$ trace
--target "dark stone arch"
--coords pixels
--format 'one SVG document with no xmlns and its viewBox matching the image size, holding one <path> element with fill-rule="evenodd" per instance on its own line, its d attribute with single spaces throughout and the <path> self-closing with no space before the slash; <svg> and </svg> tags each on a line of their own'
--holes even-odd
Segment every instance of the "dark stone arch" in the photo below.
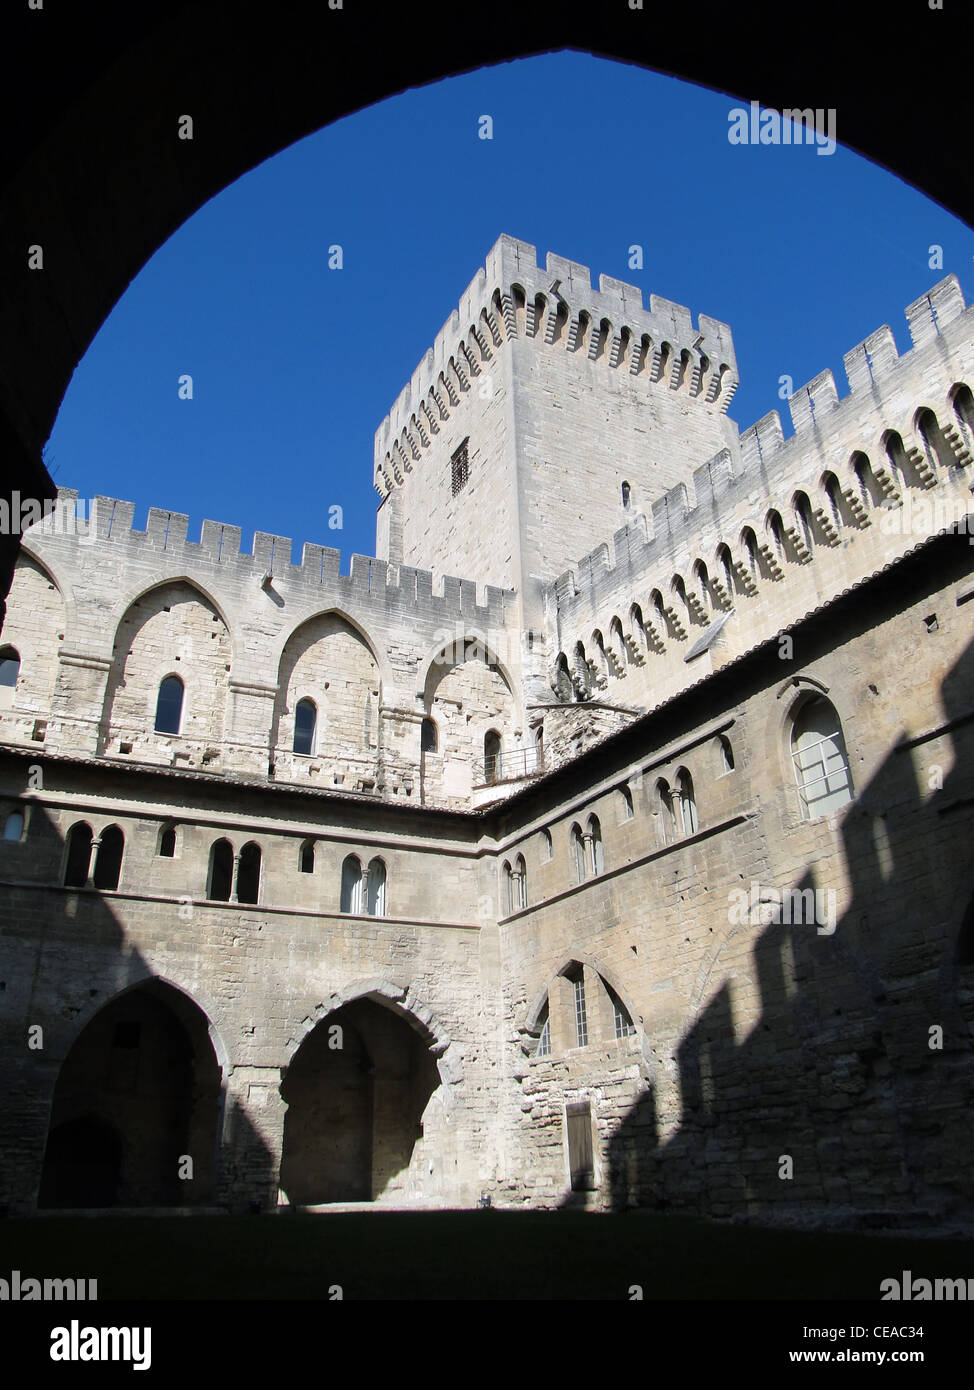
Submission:
<svg viewBox="0 0 974 1390">
<path fill-rule="evenodd" d="M 346 1003 L 322 1019 L 303 1040 L 285 1073 L 280 1092 L 288 1108 L 284 1127 L 280 1186 L 293 1206 L 374 1200 L 386 1193 L 407 1190 L 407 1175 L 417 1140 L 423 1136 L 423 1112 L 440 1083 L 436 1060 L 425 1038 L 403 1017 L 372 997 L 361 997 Z"/>
<path fill-rule="evenodd" d="M 9 487 L 31 497 L 55 496 L 40 455 L 72 371 L 121 293 L 157 248 L 202 204 L 258 163 L 334 120 L 401 91 L 405 73 L 413 85 L 552 50 L 551 8 L 537 0 L 499 0 L 491 27 L 458 26 L 446 0 L 431 0 L 420 26 L 409 7 L 386 7 L 378 45 L 370 12 L 281 0 L 272 13 L 254 0 L 241 0 L 230 9 L 218 0 L 203 0 L 191 8 L 150 0 L 133 7 L 116 0 L 93 0 L 81 10 L 66 6 L 34 12 L 25 5 L 6 20 L 3 85 L 9 94 L 0 177 L 9 246 L 45 245 L 46 275 L 23 276 L 14 286 L 10 320 L 31 327 L 9 334 L 0 351 L 0 445 L 10 462 Z M 888 74 L 902 62 L 903 27 L 877 2 L 869 24 L 870 62 L 863 63 L 857 46 L 834 43 L 847 17 L 838 0 L 821 0 L 817 24 L 796 43 L 753 45 L 729 7 L 705 0 L 701 6 L 655 12 L 580 6 L 559 18 L 558 41 L 563 46 L 642 66 L 779 109 L 792 103 L 796 92 L 816 90 L 827 71 L 830 98 L 842 112 L 841 140 L 969 220 L 974 206 L 974 182 L 963 133 L 969 128 L 971 95 L 963 83 L 928 83 L 923 103 L 889 104 Z M 959 7 L 910 28 L 910 53 L 919 71 L 939 72 L 945 46 L 964 49 L 963 10 Z M 0 537 L 0 595 L 6 595 L 17 546 L 17 535 Z M 177 120 L 193 112 L 199 138 L 178 140 Z M 129 171 L 152 167 L 153 178 L 137 179 Z M 47 97 L 40 111 L 32 95 L 42 87 Z"/>
<path fill-rule="evenodd" d="M 154 1207 L 208 1205 L 215 1199 L 216 1157 L 222 1107 L 222 1071 L 212 1044 L 206 1014 L 186 995 L 155 977 L 121 993 L 102 1007 L 79 1033 L 62 1064 L 55 1088 L 39 1196 L 40 1207 Z M 187 1176 L 186 1156 L 192 1160 L 192 1177 Z"/>
</svg>

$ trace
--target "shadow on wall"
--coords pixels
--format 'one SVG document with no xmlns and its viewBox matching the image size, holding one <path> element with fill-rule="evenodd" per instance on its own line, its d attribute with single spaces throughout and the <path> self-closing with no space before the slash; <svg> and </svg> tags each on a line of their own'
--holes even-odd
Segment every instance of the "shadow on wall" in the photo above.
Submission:
<svg viewBox="0 0 974 1390">
<path fill-rule="evenodd" d="M 766 923 L 748 953 L 753 923 L 726 930 L 711 976 L 722 981 L 676 1049 L 680 1111 L 673 1136 L 661 1142 L 662 1095 L 653 1084 L 641 1094 L 606 1147 L 601 1189 L 614 1209 L 641 1207 L 721 1217 L 744 1215 L 840 1223 L 854 1214 L 881 1225 L 893 1215 L 926 1223 L 974 1218 L 974 1109 L 974 874 L 969 855 L 970 820 L 974 799 L 974 644 L 940 683 L 942 712 L 931 697 L 924 728 L 943 728 L 942 741 L 926 737 L 892 747 L 873 777 L 837 821 L 853 897 L 843 916 L 829 923 L 788 922 L 770 906 L 757 924 Z M 760 1016 L 744 1037 L 735 1023 L 735 995 L 750 979 L 760 995 Z M 811 865 L 797 888 L 821 889 Z M 573 1191 L 561 1205 L 577 1205 L 583 1194 Z"/>
<path fill-rule="evenodd" d="M 243 1111 L 227 1095 L 227 1059 L 217 1057 L 210 1020 L 186 992 L 151 976 L 149 964 L 127 940 L 107 894 L 92 888 L 69 890 L 58 886 L 67 851 L 61 833 L 39 805 L 31 806 L 29 840 L 18 846 L 1 843 L 0 876 L 8 880 L 0 953 L 0 972 L 10 1026 L 3 1044 L 3 1068 L 8 1084 L 3 1123 L 0 1207 L 23 1212 L 40 1208 L 184 1207 L 226 1205 L 242 1209 L 269 1205 L 277 1196 L 272 1154 Z M 30 845 L 31 860 L 15 863 L 13 853 Z"/>
</svg>

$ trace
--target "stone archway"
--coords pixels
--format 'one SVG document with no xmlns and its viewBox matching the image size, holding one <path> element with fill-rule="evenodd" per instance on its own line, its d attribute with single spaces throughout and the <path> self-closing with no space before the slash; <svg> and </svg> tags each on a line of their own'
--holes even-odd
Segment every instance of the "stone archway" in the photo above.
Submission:
<svg viewBox="0 0 974 1390">
<path fill-rule="evenodd" d="M 436 1059 L 420 1033 L 398 1014 L 371 998 L 358 998 L 329 1014 L 306 1036 L 287 1069 L 280 1091 L 288 1108 L 284 1128 L 280 1186 L 290 1204 L 306 1206 L 340 1202 L 373 1201 L 387 1195 L 411 1190 L 410 1173 L 418 1142 L 423 1138 L 423 1118 L 428 1102 L 440 1084 Z"/>
<path fill-rule="evenodd" d="M 122 993 L 99 1010 L 79 1034 L 63 1062 L 55 1089 L 38 1204 L 41 1208 L 173 1206 L 205 1205 L 213 1200 L 217 1141 L 221 1110 L 222 1072 L 210 1040 L 207 1017 L 189 997 L 155 978 Z"/>
<path fill-rule="evenodd" d="M 198 0 L 188 23 L 184 5 L 145 0 L 137 6 L 93 0 L 83 8 L 22 6 L 10 22 L 3 79 L 8 100 L 0 184 L 7 247 L 43 246 L 45 272 L 12 278 L 9 321 L 22 327 L 0 345 L 0 432 L 12 490 L 41 499 L 55 496 L 40 455 L 73 368 L 125 287 L 166 238 L 205 201 L 253 166 L 323 125 L 404 89 L 483 66 L 550 51 L 555 44 L 647 67 L 778 109 L 819 88 L 825 71 L 831 100 L 842 113 L 842 143 L 898 174 L 962 217 L 971 218 L 974 188 L 963 132 L 969 127 L 970 96 L 963 84 L 928 81 L 922 105 L 890 101 L 890 76 L 902 60 L 903 32 L 884 5 L 869 16 L 869 62 L 857 46 L 833 42 L 846 17 L 839 0 L 820 0 L 816 25 L 797 43 L 753 44 L 731 7 L 713 3 L 658 12 L 640 4 L 577 8 L 553 25 L 549 4 L 496 0 L 491 26 L 457 26 L 447 0 L 429 0 L 420 25 L 409 7 L 385 7 L 378 45 L 374 17 L 368 11 L 282 0 L 273 8 L 242 0 L 229 9 L 219 0 Z M 917 72 L 939 73 L 944 51 L 963 48 L 963 7 L 948 10 L 910 28 L 910 53 Z M 17 547 L 19 526 L 0 536 L 0 623 Z M 32 96 L 41 85 L 48 96 L 40 109 Z M 193 139 L 186 138 L 185 115 L 194 117 Z"/>
</svg>

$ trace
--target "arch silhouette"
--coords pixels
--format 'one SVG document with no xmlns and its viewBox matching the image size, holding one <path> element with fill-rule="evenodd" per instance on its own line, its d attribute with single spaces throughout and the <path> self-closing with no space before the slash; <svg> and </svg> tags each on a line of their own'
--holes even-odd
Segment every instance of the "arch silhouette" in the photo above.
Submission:
<svg viewBox="0 0 974 1390">
<path fill-rule="evenodd" d="M 41 1176 L 41 1207 L 171 1206 L 211 1203 L 215 1194 L 224 1121 L 227 1067 L 218 1056 L 211 1019 L 188 993 L 151 975 L 133 982 L 91 1010 L 60 1057 L 51 1103 L 47 1148 Z M 192 1156 L 195 1166 L 188 1173 L 177 1169 L 176 1156 Z"/>
<path fill-rule="evenodd" d="M 284 1056 L 288 1064 L 303 1042 L 321 1022 L 346 1004 L 365 999 L 381 1004 L 403 1019 L 416 1031 L 437 1060 L 442 1080 L 452 1084 L 462 1079 L 462 1064 L 454 1054 L 453 1040 L 444 1025 L 412 988 L 382 977 L 355 982 L 332 994 L 314 1008 L 314 1016 L 308 1015 L 286 1042 Z"/>
<path fill-rule="evenodd" d="M 288 647 L 292 640 L 299 636 L 305 626 L 324 617 L 333 616 L 347 625 L 362 642 L 376 664 L 378 675 L 384 686 L 389 681 L 388 656 L 377 646 L 358 620 L 338 606 L 330 606 L 301 617 L 289 628 L 278 635 L 273 646 L 269 650 L 268 663 L 280 674 L 282 663 Z"/>
<path fill-rule="evenodd" d="M 117 617 L 111 636 L 113 641 L 117 641 L 119 628 L 135 604 L 141 601 L 158 589 L 178 584 L 183 584 L 197 592 L 202 600 L 213 609 L 223 624 L 231 647 L 231 661 L 234 648 L 233 628 L 222 606 L 217 600 L 197 578 L 192 578 L 180 571 L 154 580 L 142 588 L 120 597 L 115 606 Z"/>
<path fill-rule="evenodd" d="M 402 90 L 402 72 L 416 85 L 552 50 L 551 8 L 535 0 L 500 0 L 488 30 L 458 26 L 445 0 L 431 0 L 420 26 L 408 8 L 388 7 L 378 56 L 371 28 L 360 15 L 284 0 L 270 13 L 255 0 L 242 0 L 233 8 L 232 43 L 227 43 L 225 6 L 214 0 L 198 4 L 187 26 L 181 8 L 153 0 L 120 10 L 108 0 L 94 0 L 81 13 L 66 7 L 45 17 L 44 43 L 35 41 L 36 15 L 24 5 L 9 18 L 3 78 L 11 97 L 0 181 L 11 245 L 41 243 L 64 272 L 44 285 L 43 332 L 9 335 L 0 347 L 0 440 L 10 461 L 10 489 L 44 499 L 55 495 L 40 455 L 72 371 L 131 279 L 172 232 L 210 198 L 256 165 L 315 130 Z M 562 47 L 640 66 L 777 110 L 797 91 L 814 90 L 826 69 L 832 98 L 843 113 L 842 143 L 907 181 L 970 223 L 974 210 L 974 179 L 964 147 L 972 100 L 962 84 L 929 83 L 922 106 L 888 102 L 888 73 L 902 61 L 902 30 L 877 3 L 870 29 L 871 61 L 864 65 L 854 46 L 833 43 L 845 17 L 838 0 L 823 0 L 816 25 L 797 44 L 749 45 L 733 11 L 711 0 L 653 15 L 581 7 L 559 17 L 558 40 Z M 937 72 L 957 14 L 948 9 L 932 24 L 911 27 L 911 54 L 922 71 Z M 83 286 L 71 239 L 84 226 L 93 246 L 112 244 L 113 257 L 87 257 Z M 173 125 L 180 112 L 196 112 L 208 138 L 179 145 Z M 29 323 L 38 287 L 23 276 L 14 289 L 16 317 Z M 0 536 L 0 596 L 7 593 L 18 537 Z M 122 179 L 122 172 L 150 162 L 157 173 L 152 180 Z M 120 223 L 113 189 L 125 183 L 125 217 Z M 31 97 L 41 85 L 48 96 L 40 113 Z M 336 80 L 319 81 L 325 54 Z M 56 201 L 43 193 L 52 182 L 61 192 Z M 965 37 L 953 30 L 959 52 Z"/>
<path fill-rule="evenodd" d="M 65 1038 L 65 1045 L 57 1060 L 61 1062 L 89 1022 L 106 1006 L 114 1003 L 128 993 L 154 981 L 183 996 L 189 1004 L 196 1007 L 207 1021 L 209 1037 L 219 1065 L 225 1078 L 231 1064 L 230 1055 L 219 1029 L 215 1023 L 215 1001 L 207 994 L 194 987 L 193 993 L 168 976 L 158 974 L 145 965 L 144 972 L 107 998 L 90 1000 L 81 1008 L 72 1022 L 72 1034 Z"/>
<path fill-rule="evenodd" d="M 450 666 L 462 664 L 465 659 L 468 646 L 476 646 L 476 657 L 500 675 L 517 707 L 520 707 L 518 685 L 514 682 L 507 664 L 501 660 L 493 648 L 479 632 L 472 629 L 465 632 L 461 638 L 438 643 L 428 650 L 419 663 L 419 669 L 425 672 L 423 681 L 424 703 L 428 714 L 431 710 L 431 700 L 435 690 L 437 673 L 444 673 Z M 461 660 L 456 660 L 459 647 Z"/>
</svg>

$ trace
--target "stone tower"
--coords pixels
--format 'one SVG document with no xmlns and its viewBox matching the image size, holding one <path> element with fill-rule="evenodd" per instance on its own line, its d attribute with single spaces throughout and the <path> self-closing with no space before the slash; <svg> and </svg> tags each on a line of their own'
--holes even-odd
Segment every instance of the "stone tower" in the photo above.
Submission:
<svg viewBox="0 0 974 1390">
<path fill-rule="evenodd" d="M 540 626 L 541 587 L 576 562 L 577 556 L 627 526 L 667 492 L 691 481 L 693 470 L 736 441 L 737 429 L 724 415 L 739 381 L 729 326 L 700 314 L 696 327 L 687 308 L 652 294 L 647 311 L 639 289 L 602 274 L 594 291 L 588 268 L 553 254 L 539 266 L 534 246 L 502 235 L 376 434 L 374 483 L 381 496 L 377 527 L 377 557 L 443 574 L 476 575 L 479 581 L 518 591 L 524 627 Z"/>
</svg>

